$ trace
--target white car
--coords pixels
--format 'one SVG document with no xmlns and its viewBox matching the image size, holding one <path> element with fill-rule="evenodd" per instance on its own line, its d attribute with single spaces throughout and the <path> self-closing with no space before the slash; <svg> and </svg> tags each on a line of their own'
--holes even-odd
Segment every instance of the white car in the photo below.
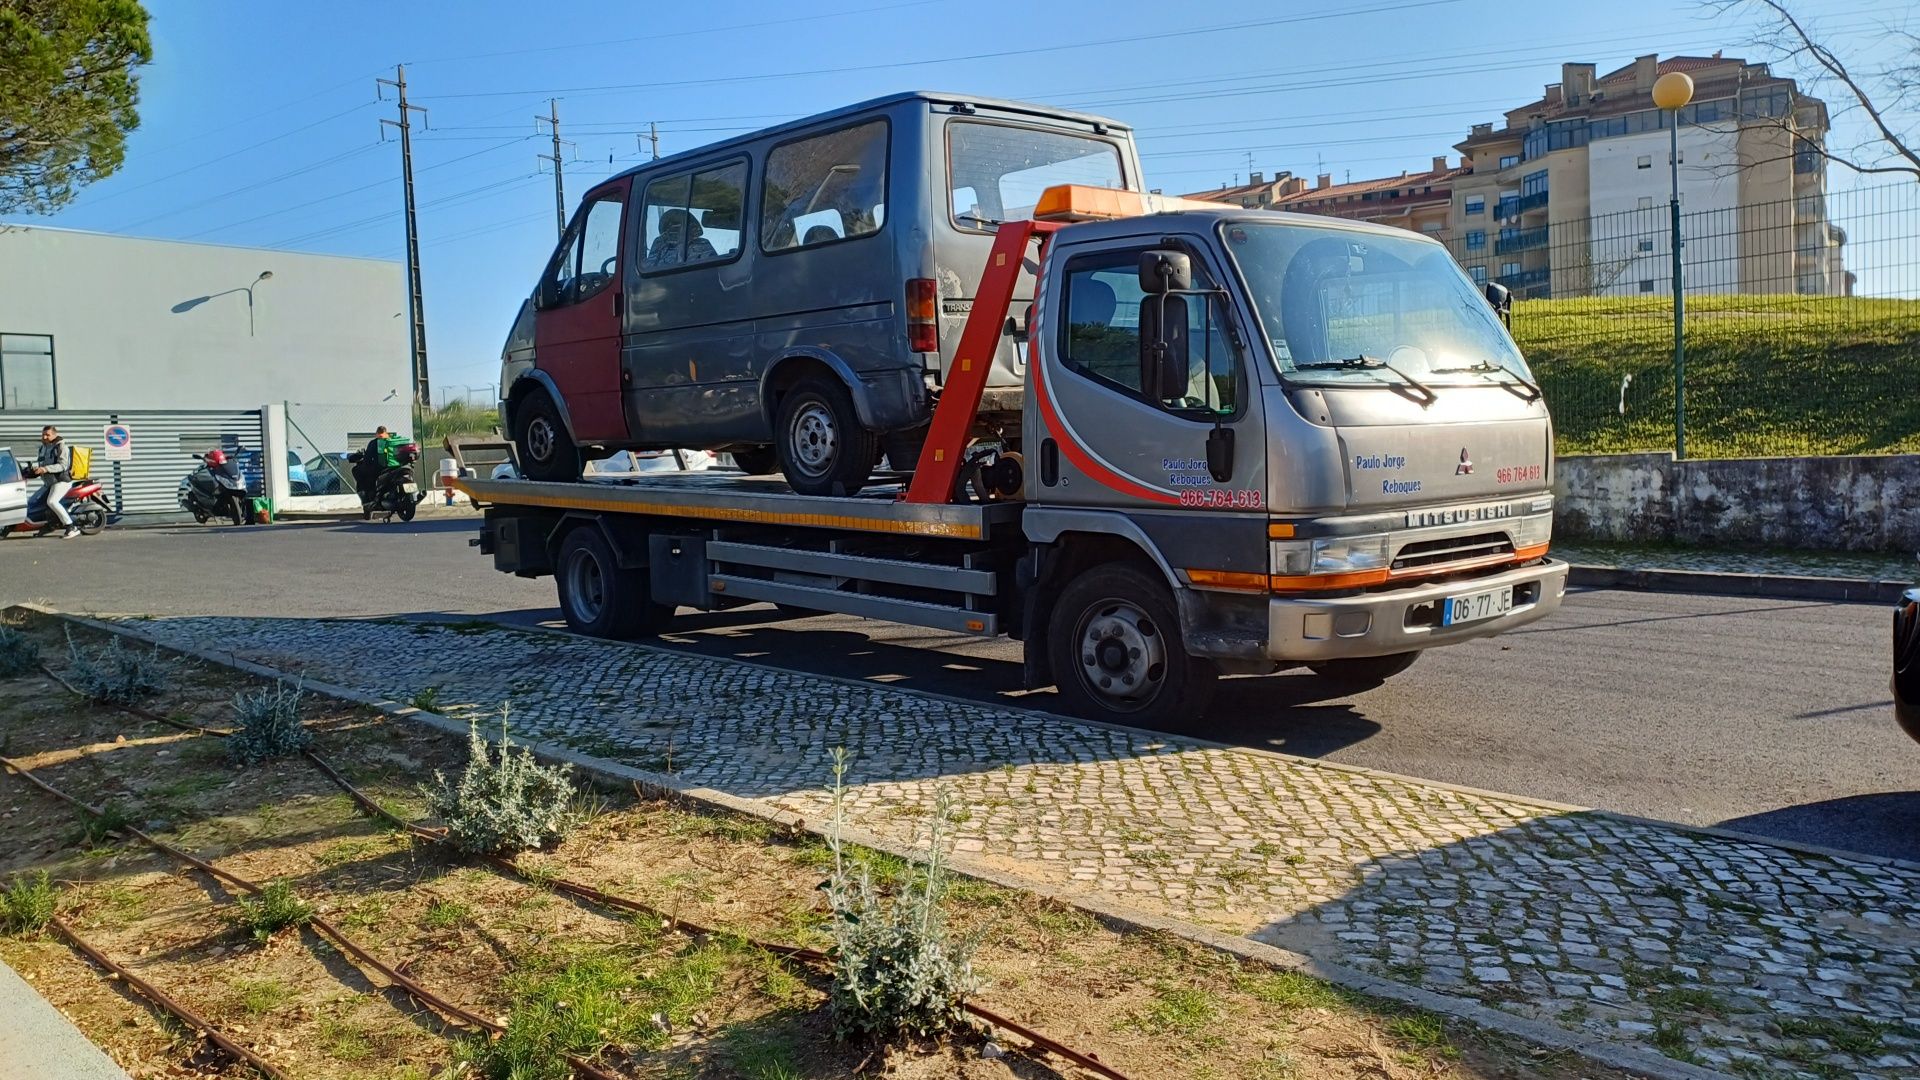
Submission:
<svg viewBox="0 0 1920 1080">
<path fill-rule="evenodd" d="M 632 476 L 682 472 L 695 472 L 730 466 L 732 461 L 724 455 L 698 450 L 620 451 L 606 458 L 587 462 L 583 474 L 586 478 Z M 492 469 L 491 478 L 497 480 L 519 478 L 511 462 L 502 462 Z"/>
</svg>

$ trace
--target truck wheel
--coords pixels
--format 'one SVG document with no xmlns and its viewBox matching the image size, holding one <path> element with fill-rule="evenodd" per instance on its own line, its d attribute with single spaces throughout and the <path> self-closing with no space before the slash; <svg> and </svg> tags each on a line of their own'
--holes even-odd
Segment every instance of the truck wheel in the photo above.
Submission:
<svg viewBox="0 0 1920 1080">
<path fill-rule="evenodd" d="M 848 389 L 835 378 L 815 376 L 803 379 L 782 398 L 775 435 L 780 467 L 792 489 L 807 495 L 853 495 L 868 482 L 879 452 L 877 437 L 859 424 Z"/>
<path fill-rule="evenodd" d="M 764 475 L 773 473 L 779 469 L 779 456 L 772 446 L 734 448 L 728 453 L 734 464 L 746 475 Z"/>
<path fill-rule="evenodd" d="M 1129 564 L 1109 563 L 1088 570 L 1069 583 L 1055 602 L 1048 629 L 1050 668 L 1068 710 L 1085 718 L 1151 726 L 1201 718 L 1210 703 L 1218 673 L 1212 663 L 1186 654 L 1174 601 L 1161 578 Z"/>
<path fill-rule="evenodd" d="M 556 579 L 561 610 L 570 629 L 590 636 L 624 640 L 663 630 L 673 610 L 652 601 L 645 572 L 621 569 L 613 551 L 598 527 L 588 526 L 573 529 L 563 541 L 556 565 Z"/>
<path fill-rule="evenodd" d="M 530 480 L 568 482 L 578 480 L 583 472 L 580 451 L 573 443 L 555 405 L 545 390 L 534 390 L 514 409 L 512 438 L 523 474 Z"/>
<path fill-rule="evenodd" d="M 1331 660 L 1308 666 L 1316 675 L 1334 682 L 1359 688 L 1368 688 L 1382 684 L 1389 678 L 1410 668 L 1421 655 L 1420 650 L 1389 655 Z"/>
</svg>

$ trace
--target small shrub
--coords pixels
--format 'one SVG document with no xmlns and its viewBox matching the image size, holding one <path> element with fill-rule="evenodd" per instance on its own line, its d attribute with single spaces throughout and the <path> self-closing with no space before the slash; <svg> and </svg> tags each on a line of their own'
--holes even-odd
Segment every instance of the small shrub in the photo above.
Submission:
<svg viewBox="0 0 1920 1080">
<path fill-rule="evenodd" d="M 226 741 L 229 756 L 242 766 L 297 754 L 305 750 L 313 741 L 312 733 L 300 722 L 299 709 L 302 693 L 298 686 L 290 687 L 277 679 L 272 687 L 250 693 L 243 691 L 235 694 L 232 703 L 241 724 Z"/>
<path fill-rule="evenodd" d="M 34 640 L 15 628 L 0 626 L 0 678 L 10 678 L 29 673 L 37 668 L 39 660 L 39 649 Z"/>
<path fill-rule="evenodd" d="M 168 684 L 167 665 L 157 646 L 147 652 L 126 648 L 119 637 L 111 638 L 107 645 L 91 652 L 80 647 L 68 633 L 68 653 L 75 686 L 90 699 L 108 704 L 133 705 L 165 689 Z"/>
<path fill-rule="evenodd" d="M 306 925 L 314 915 L 311 905 L 300 899 L 285 880 L 277 880 L 265 886 L 258 895 L 239 898 L 236 923 L 258 942 L 265 943 L 275 933 L 285 928 Z"/>
<path fill-rule="evenodd" d="M 56 908 L 56 895 L 47 871 L 41 870 L 33 873 L 21 875 L 0 891 L 0 930 L 11 936 L 33 936 L 42 932 L 54 916 Z"/>
<path fill-rule="evenodd" d="M 951 794 L 943 789 L 937 796 L 924 868 L 907 870 L 896 894 L 887 899 L 875 885 L 870 865 L 845 852 L 840 836 L 844 818 L 845 750 L 833 752 L 833 821 L 828 840 L 834 857 L 831 875 L 822 885 L 830 903 L 833 969 L 829 1003 L 838 1037 L 870 1036 L 889 1041 L 908 1035 L 928 1037 L 952 1031 L 964 1021 L 963 1002 L 978 984 L 969 965 L 972 943 L 954 940 L 944 918 L 944 902 L 950 884 L 942 842 L 951 811 Z"/>
<path fill-rule="evenodd" d="M 125 828 L 132 824 L 133 816 L 117 803 L 107 802 L 102 804 L 98 813 L 87 812 L 83 827 L 82 838 L 88 848 L 98 847 L 116 834 L 123 833 Z"/>
<path fill-rule="evenodd" d="M 438 703 L 439 687 L 426 687 L 416 692 L 409 700 L 408 704 L 414 709 L 425 712 L 434 712 Z"/>
<path fill-rule="evenodd" d="M 470 761 L 456 783 L 436 770 L 433 786 L 425 789 L 432 811 L 446 823 L 449 841 L 458 849 L 473 854 L 506 854 L 521 850 L 546 848 L 557 842 L 573 824 L 574 789 L 570 781 L 570 766 L 542 766 L 529 749 L 511 743 L 503 716 L 501 742 L 497 752 L 470 726 Z"/>
</svg>

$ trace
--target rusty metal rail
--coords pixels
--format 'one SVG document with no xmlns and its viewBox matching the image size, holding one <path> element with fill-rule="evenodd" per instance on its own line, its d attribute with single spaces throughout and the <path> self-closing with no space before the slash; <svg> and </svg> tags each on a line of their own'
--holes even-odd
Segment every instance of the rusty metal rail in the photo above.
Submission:
<svg viewBox="0 0 1920 1080">
<path fill-rule="evenodd" d="M 732 936 L 773 955 L 821 966 L 831 963 L 828 954 L 812 948 L 763 941 L 695 924 L 634 900 L 605 892 L 580 882 L 534 875 L 511 860 L 488 854 L 477 858 L 495 869 L 532 884 L 629 915 L 643 915 L 695 937 Z M 1131 1080 L 1126 1075 L 1100 1061 L 1096 1056 L 1081 1052 L 969 1000 L 961 1004 L 967 1013 L 989 1024 L 1012 1033 L 1039 1048 L 1110 1080 Z M 359 789 L 310 748 L 302 754 L 366 814 L 387 821 L 408 834 L 433 844 L 447 844 L 445 830 L 427 828 L 399 817 Z M 497 1036 L 503 1028 L 437 998 L 402 975 L 352 947 L 342 936 L 338 943 L 430 1007 L 483 1028 Z M 106 703 L 136 717 L 198 734 L 228 737 L 232 732 L 187 724 L 132 704 Z M 129 831 L 216 876 L 230 876 L 129 827 Z M 617 1080 L 570 1056 L 576 1071 L 605 1080 Z M 43 663 L 41 668 L 70 692 L 86 697 Z M 59 792 L 54 793 L 93 813 L 97 812 Z M 25 772 L 26 777 L 49 791 L 54 790 Z M 18 771 L 21 767 L 0 758 L 0 762 Z M 322 923 L 316 915 L 312 923 L 318 931 Z"/>
</svg>

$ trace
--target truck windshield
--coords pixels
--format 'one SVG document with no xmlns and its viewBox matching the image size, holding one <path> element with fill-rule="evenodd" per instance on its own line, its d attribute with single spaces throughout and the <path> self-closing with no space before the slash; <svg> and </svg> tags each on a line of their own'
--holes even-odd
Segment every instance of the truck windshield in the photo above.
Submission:
<svg viewBox="0 0 1920 1080">
<path fill-rule="evenodd" d="M 1227 247 L 1247 287 L 1282 374 L 1291 381 L 1443 385 L 1481 382 L 1532 383 L 1524 360 L 1484 299 L 1443 247 L 1422 239 L 1277 223 L 1230 222 L 1223 226 Z"/>
<path fill-rule="evenodd" d="M 1119 148 L 1109 141 L 1065 133 L 974 122 L 955 122 L 948 125 L 951 203 L 954 220 L 961 228 L 978 229 L 1029 216 L 1043 191 L 1055 185 L 1073 184 L 1112 188 L 1125 188 Z"/>
</svg>

